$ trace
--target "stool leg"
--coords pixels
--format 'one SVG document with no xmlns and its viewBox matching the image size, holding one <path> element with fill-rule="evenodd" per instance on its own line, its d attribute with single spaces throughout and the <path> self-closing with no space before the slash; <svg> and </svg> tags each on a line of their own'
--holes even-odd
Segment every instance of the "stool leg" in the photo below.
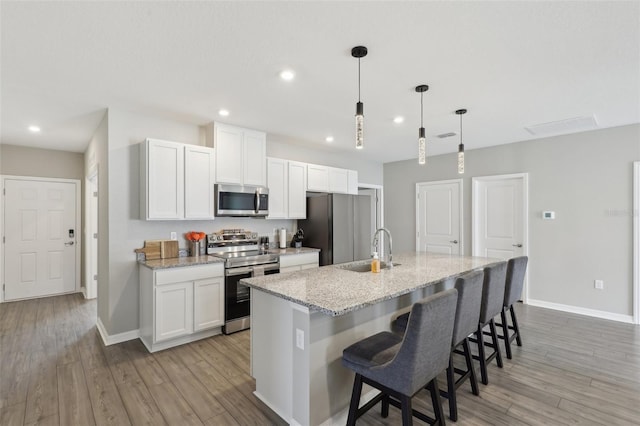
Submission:
<svg viewBox="0 0 640 426">
<path fill-rule="evenodd" d="M 403 426 L 412 426 L 412 410 L 411 397 L 405 396 L 406 395 L 401 395 L 402 422 Z"/>
<path fill-rule="evenodd" d="M 497 364 L 499 368 L 503 368 L 503 364 L 499 343 L 499 341 L 495 324 L 494 319 L 492 318 L 489 323 L 491 331 L 491 333 L 495 348 Z"/>
<path fill-rule="evenodd" d="M 447 394 L 449 405 L 449 416 L 452 421 L 457 421 L 457 404 L 456 397 L 455 380 L 453 360 L 453 354 L 450 354 L 449 365 L 446 371 L 447 379 Z"/>
<path fill-rule="evenodd" d="M 517 344 L 518 346 L 522 346 L 521 336 L 520 335 L 518 323 L 516 317 L 515 311 L 513 305 L 511 305 L 510 308 L 510 312 L 514 329 L 516 334 L 516 338 Z"/>
<path fill-rule="evenodd" d="M 354 426 L 356 421 L 358 409 L 362 388 L 362 377 L 359 373 L 355 375 L 354 383 L 349 410 L 347 422 L 347 426 Z"/>
<path fill-rule="evenodd" d="M 388 394 L 384 394 L 382 398 L 381 405 L 381 415 L 384 419 L 388 417 L 389 409 L 389 396 Z"/>
<path fill-rule="evenodd" d="M 480 364 L 481 381 L 484 385 L 488 385 L 488 379 L 486 362 L 484 345 L 483 330 L 483 325 L 479 325 L 476 334 L 478 349 L 478 356 Z"/>
<path fill-rule="evenodd" d="M 508 308 L 504 308 L 501 312 L 501 319 L 504 339 L 506 355 L 508 359 L 512 359 L 512 355 L 511 351 L 509 333 L 509 327 L 507 322 L 506 309 Z"/>
<path fill-rule="evenodd" d="M 479 390 L 475 370 L 473 363 L 472 355 L 470 347 L 468 338 L 463 339 L 463 348 L 467 369 L 470 373 L 470 380 L 472 389 L 472 393 L 477 396 L 479 394 Z"/>
<path fill-rule="evenodd" d="M 445 417 L 442 407 L 437 377 L 433 377 L 435 378 L 427 385 L 428 390 L 430 391 L 434 413 L 434 424 L 443 426 L 446 424 Z M 451 399 L 448 400 L 451 401 Z"/>
</svg>

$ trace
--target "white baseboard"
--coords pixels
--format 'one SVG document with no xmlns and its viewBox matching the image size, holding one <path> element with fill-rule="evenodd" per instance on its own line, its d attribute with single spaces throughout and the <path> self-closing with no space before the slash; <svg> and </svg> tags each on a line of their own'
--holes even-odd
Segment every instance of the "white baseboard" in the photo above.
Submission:
<svg viewBox="0 0 640 426">
<path fill-rule="evenodd" d="M 594 317 L 603 319 L 616 321 L 626 323 L 633 323 L 633 316 L 613 313 L 609 312 L 574 306 L 561 304 L 539 300 L 529 299 L 527 303 L 528 305 L 551 309 Z"/>
<path fill-rule="evenodd" d="M 105 346 L 107 346 L 139 338 L 139 330 L 134 330 L 127 332 L 121 333 L 114 335 L 109 335 L 106 330 L 100 318 L 98 318 L 96 324 L 100 335 Z"/>
</svg>

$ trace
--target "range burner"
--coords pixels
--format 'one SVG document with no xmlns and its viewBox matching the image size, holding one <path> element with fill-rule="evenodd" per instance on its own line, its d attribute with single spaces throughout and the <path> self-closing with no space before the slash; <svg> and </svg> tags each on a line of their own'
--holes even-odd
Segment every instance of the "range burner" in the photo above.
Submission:
<svg viewBox="0 0 640 426">
<path fill-rule="evenodd" d="M 276 254 L 270 254 L 266 251 L 261 249 L 259 243 L 259 239 L 257 233 L 240 229 L 227 229 L 207 235 L 207 254 L 225 259 L 225 268 L 230 268 L 268 264 L 279 263 L 279 256 Z"/>
</svg>

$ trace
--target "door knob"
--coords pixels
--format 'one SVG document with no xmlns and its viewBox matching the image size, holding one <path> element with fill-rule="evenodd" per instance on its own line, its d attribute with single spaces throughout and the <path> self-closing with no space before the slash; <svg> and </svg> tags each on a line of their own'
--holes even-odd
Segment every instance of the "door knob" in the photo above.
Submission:
<svg viewBox="0 0 640 426">
<path fill-rule="evenodd" d="M 517 247 L 520 248 L 524 245 L 520 244 L 512 244 L 513 247 Z"/>
<path fill-rule="evenodd" d="M 68 242 L 63 245 L 67 246 L 71 246 L 74 245 L 74 242 L 72 241 L 70 242 Z"/>
<path fill-rule="evenodd" d="M 451 240 L 450 243 L 457 244 L 458 244 L 458 240 Z"/>
</svg>

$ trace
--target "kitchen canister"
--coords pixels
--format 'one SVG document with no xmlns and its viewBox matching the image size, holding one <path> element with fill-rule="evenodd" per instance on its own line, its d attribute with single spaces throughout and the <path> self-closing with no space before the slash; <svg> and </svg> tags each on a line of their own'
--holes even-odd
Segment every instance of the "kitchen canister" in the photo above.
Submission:
<svg viewBox="0 0 640 426">
<path fill-rule="evenodd" d="M 200 241 L 189 241 L 188 245 L 189 249 L 189 253 L 191 257 L 199 256 L 200 254 Z"/>
<path fill-rule="evenodd" d="M 287 232 L 286 228 L 281 228 L 279 232 L 279 247 L 282 249 L 286 248 L 286 238 Z"/>
</svg>

